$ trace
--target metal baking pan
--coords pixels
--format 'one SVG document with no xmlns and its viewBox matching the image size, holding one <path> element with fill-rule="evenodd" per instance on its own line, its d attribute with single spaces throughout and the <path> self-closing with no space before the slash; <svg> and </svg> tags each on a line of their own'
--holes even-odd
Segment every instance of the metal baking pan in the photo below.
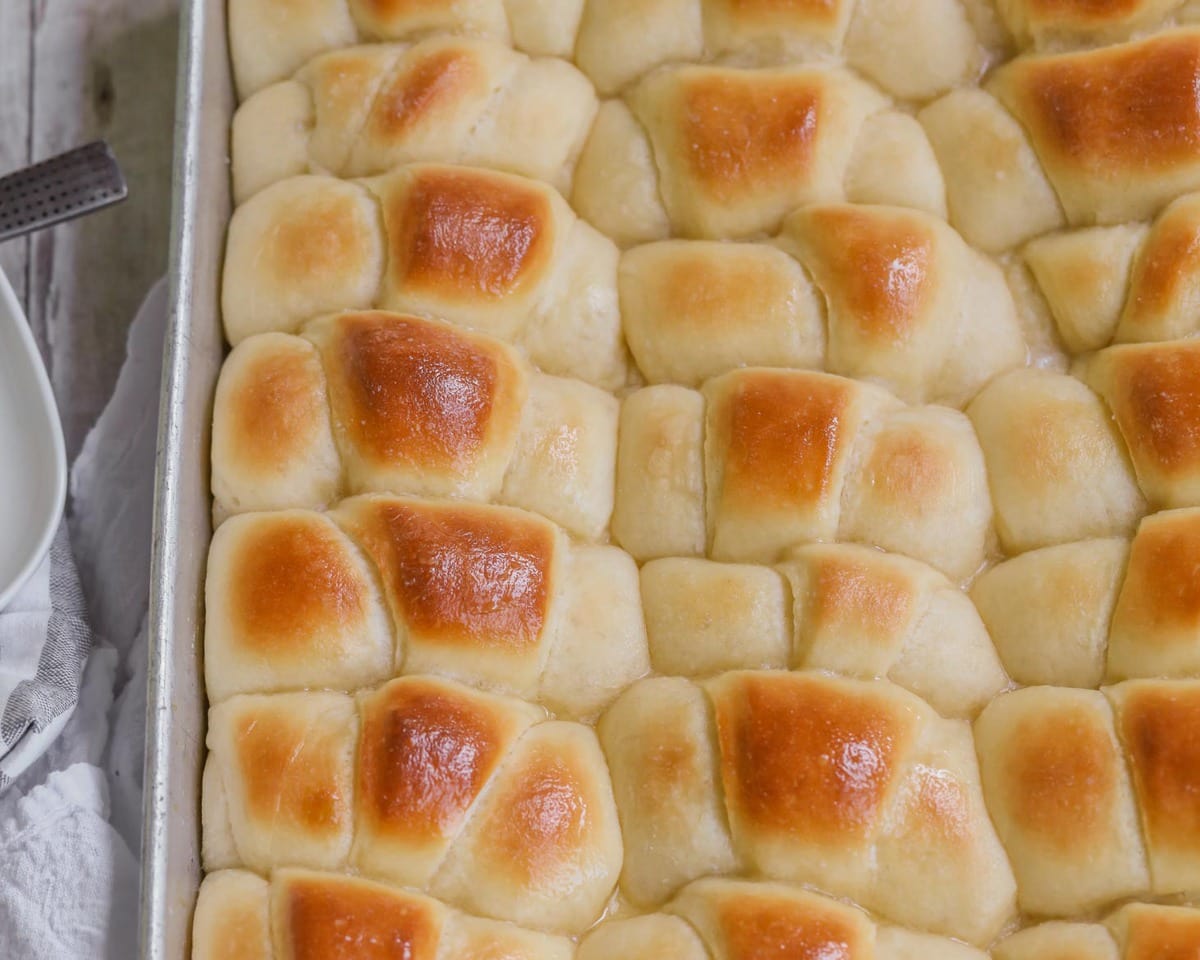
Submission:
<svg viewBox="0 0 1200 960">
<path fill-rule="evenodd" d="M 144 787 L 140 935 L 143 960 L 188 960 L 192 910 L 200 878 L 200 783 L 204 746 L 205 712 L 201 651 L 204 570 L 211 532 L 208 456 L 212 399 L 224 349 L 219 310 L 219 280 L 225 232 L 231 208 L 228 156 L 229 131 L 235 100 L 228 56 L 224 0 L 182 0 L 180 61 L 174 140 L 174 184 L 170 257 L 171 308 L 166 337 L 158 445 L 149 620 L 149 690 Z"/>
</svg>

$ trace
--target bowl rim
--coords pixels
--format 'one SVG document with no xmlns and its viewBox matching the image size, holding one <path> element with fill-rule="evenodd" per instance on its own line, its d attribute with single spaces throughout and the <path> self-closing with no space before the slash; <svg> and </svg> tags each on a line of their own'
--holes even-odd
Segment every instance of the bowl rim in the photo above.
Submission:
<svg viewBox="0 0 1200 960">
<path fill-rule="evenodd" d="M 45 366 L 22 307 L 4 272 L 0 269 L 0 314 L 7 314 L 13 319 L 17 337 L 23 344 L 32 361 L 32 377 L 42 405 L 49 415 L 50 443 L 54 467 L 52 507 L 45 516 L 34 548 L 16 574 L 8 583 L 0 582 L 0 613 L 5 608 L 19 589 L 26 583 L 48 552 L 64 512 L 67 483 L 67 471 L 64 436 L 56 402 Z"/>
</svg>

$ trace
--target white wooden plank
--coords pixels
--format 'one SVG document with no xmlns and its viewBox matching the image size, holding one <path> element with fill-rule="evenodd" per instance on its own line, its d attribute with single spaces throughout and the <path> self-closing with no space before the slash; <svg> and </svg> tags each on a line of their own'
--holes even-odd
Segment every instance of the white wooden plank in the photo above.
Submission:
<svg viewBox="0 0 1200 960">
<path fill-rule="evenodd" d="M 38 160 L 101 136 L 111 142 L 129 181 L 130 197 L 124 204 L 81 221 L 37 234 L 31 244 L 28 298 L 31 322 L 48 345 L 50 373 L 64 422 L 69 456 L 73 456 L 111 391 L 124 354 L 127 326 L 149 286 L 166 268 L 170 191 L 170 164 L 178 25 L 174 0 L 37 0 L 34 10 L 33 53 L 32 155 Z"/>
<path fill-rule="evenodd" d="M 3 0 L 0 4 L 0 47 L 4 51 L 0 57 L 0 174 L 8 173 L 29 163 L 30 135 L 29 119 L 33 8 L 34 0 Z M 27 237 L 0 244 L 0 267 L 8 277 L 21 301 L 25 303 L 29 246 Z"/>
</svg>

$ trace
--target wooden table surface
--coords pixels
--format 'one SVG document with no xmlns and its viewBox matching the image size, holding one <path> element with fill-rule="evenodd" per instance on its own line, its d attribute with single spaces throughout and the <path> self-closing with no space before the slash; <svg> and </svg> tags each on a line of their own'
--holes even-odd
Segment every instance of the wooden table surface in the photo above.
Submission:
<svg viewBox="0 0 1200 960">
<path fill-rule="evenodd" d="M 83 220 L 0 245 L 0 263 L 21 298 L 46 361 L 64 421 L 69 457 L 73 457 L 113 386 L 124 354 L 127 327 L 146 291 L 166 267 L 170 202 L 170 175 L 178 20 L 174 0 L 0 0 L 0 174 L 97 138 L 109 140 L 125 172 L 131 193 L 124 204 Z"/>
</svg>

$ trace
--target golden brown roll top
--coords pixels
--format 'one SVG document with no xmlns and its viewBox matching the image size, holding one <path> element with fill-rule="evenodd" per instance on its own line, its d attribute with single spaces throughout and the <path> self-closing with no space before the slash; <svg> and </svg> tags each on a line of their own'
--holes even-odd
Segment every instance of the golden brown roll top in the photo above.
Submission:
<svg viewBox="0 0 1200 960">
<path fill-rule="evenodd" d="M 699 880 L 687 886 L 661 913 L 603 922 L 587 935 L 580 944 L 576 960 L 753 960 L 763 957 L 786 957 L 790 960 L 900 960 L 919 956 L 928 960 L 983 960 L 985 953 L 949 940 L 876 925 L 861 910 L 805 890 L 781 884 L 712 878 Z"/>
<path fill-rule="evenodd" d="M 1009 290 L 997 265 L 970 249 L 954 231 L 937 218 L 923 212 L 892 207 L 837 205 L 809 207 L 794 214 L 785 222 L 783 245 L 795 251 L 823 294 L 828 308 L 829 343 L 826 367 L 831 373 L 883 383 L 906 402 L 962 405 L 999 372 L 1025 363 L 1025 347 Z"/>
<path fill-rule="evenodd" d="M 622 408 L 613 530 L 615 539 L 641 561 L 667 555 L 706 555 L 719 560 L 774 562 L 786 548 L 803 542 L 834 539 L 872 544 L 922 560 L 957 580 L 971 575 L 982 562 L 992 514 L 983 461 L 969 421 L 957 411 L 936 407 L 906 407 L 881 388 L 824 373 L 748 368 L 708 381 L 701 396 L 678 387 L 654 386 L 632 394 Z"/>
<path fill-rule="evenodd" d="M 201 886 L 193 925 L 193 960 L 331 960 L 348 956 L 347 948 L 360 960 L 403 956 L 411 960 L 571 960 L 575 946 L 567 939 L 461 913 L 429 897 L 358 878 L 296 869 L 275 871 L 270 881 L 241 870 L 224 870 L 208 875 Z"/>
<path fill-rule="evenodd" d="M 673 62 L 715 59 L 760 65 L 827 59 L 838 54 L 898 97 L 923 99 L 973 79 L 983 67 L 987 55 L 962 4 L 940 0 L 909 4 L 902 16 L 888 6 L 865 0 L 838 0 L 784 4 L 738 0 L 656 0 L 633 4 L 612 0 L 586 0 L 575 53 L 579 63 L 604 93 L 613 93 L 653 68 Z"/>
<path fill-rule="evenodd" d="M 290 865 L 334 869 L 352 866 L 365 874 L 413 886 L 472 912 L 556 932 L 577 933 L 598 919 L 615 886 L 622 859 L 620 830 L 605 762 L 593 732 L 580 724 L 544 720 L 544 712 L 518 700 L 487 694 L 431 677 L 403 677 L 354 700 L 344 694 L 302 693 L 235 697 L 211 709 L 204 788 L 204 854 L 207 869 L 244 865 L 262 871 Z"/>
<path fill-rule="evenodd" d="M 1200 98 L 1197 81 L 1200 68 L 1200 31 L 1185 29 L 1160 34 L 1144 40 L 1086 52 L 1020 58 L 997 71 L 988 86 L 1025 128 L 1071 223 L 1117 223 L 1151 215 L 1173 198 L 1200 185 Z"/>
<path fill-rule="evenodd" d="M 217 530 L 210 553 L 206 591 L 206 674 L 209 696 L 216 702 L 233 694 L 319 687 L 353 690 L 401 673 L 434 673 L 543 702 L 570 715 L 587 715 L 603 707 L 621 688 L 650 669 L 635 564 L 614 546 L 572 546 L 553 524 L 522 511 L 454 502 L 368 497 L 347 500 L 329 515 L 298 511 L 249 514 L 230 519 Z"/>
<path fill-rule="evenodd" d="M 698 687 L 680 679 L 649 679 L 631 687 L 603 717 L 598 729 L 609 761 L 626 844 L 622 891 L 638 906 L 657 905 L 688 881 L 710 873 L 747 871 L 773 879 L 805 883 L 827 892 L 851 898 L 888 919 L 930 932 L 986 944 L 1013 914 L 1014 885 L 1006 859 L 984 810 L 969 730 L 962 722 L 942 719 L 919 699 L 888 683 L 837 679 L 818 674 L 733 672 Z"/>
<path fill-rule="evenodd" d="M 707 241 L 665 241 L 634 248 L 622 254 L 619 285 L 624 329 L 639 368 L 650 383 L 675 382 L 691 385 L 741 366 L 824 368 L 833 373 L 881 382 L 906 401 L 963 404 L 997 373 L 1025 362 L 1025 347 L 1009 289 L 995 264 L 971 250 L 943 221 L 922 212 L 894 207 L 837 204 L 807 207 L 789 216 L 778 242 L 795 260 L 767 244 L 730 245 Z"/>
<path fill-rule="evenodd" d="M 1186 680 L 1142 680 L 1126 682 L 1100 692 L 1037 686 L 1001 696 L 984 710 L 975 728 L 987 806 L 1013 865 L 1022 909 L 1036 915 L 1067 915 L 1087 912 L 1119 899 L 1145 895 L 1164 896 L 1194 891 L 1200 881 L 1200 833 L 1195 826 L 1194 797 L 1200 786 L 1200 756 L 1194 732 L 1200 719 L 1200 683 Z"/>
<path fill-rule="evenodd" d="M 641 592 L 652 664 L 660 674 L 700 678 L 735 669 L 820 669 L 862 678 L 885 677 L 919 695 L 945 715 L 972 715 L 1009 683 L 983 624 L 968 598 L 942 575 L 922 564 L 899 555 L 850 544 L 813 544 L 798 548 L 778 568 L 716 562 L 695 558 L 664 558 L 648 562 L 641 570 Z"/>
<path fill-rule="evenodd" d="M 1109 916 L 1104 924 L 1051 922 L 1028 928 L 1001 941 L 992 951 L 996 960 L 1177 960 L 1193 955 L 1200 947 L 1200 911 L 1184 907 L 1135 903 L 1126 905 Z"/>
<path fill-rule="evenodd" d="M 937 214 L 944 212 L 944 191 L 934 156 L 919 125 L 895 112 L 875 90 L 843 69 L 809 66 L 757 70 L 695 65 L 665 68 L 640 81 L 623 100 L 603 105 L 577 166 L 572 202 L 585 218 L 622 244 L 662 239 L 670 232 L 684 237 L 718 239 L 774 232 L 788 212 L 805 204 L 851 200 L 920 208 Z M 890 164 L 886 177 L 878 166 L 885 158 Z"/>
<path fill-rule="evenodd" d="M 251 510 L 326 506 L 345 495 L 363 492 L 388 492 L 500 502 L 541 512 L 587 540 L 603 539 L 612 513 L 619 403 L 609 394 L 587 384 L 537 373 L 511 348 L 497 340 L 416 316 L 369 311 L 332 315 L 306 325 L 302 338 L 272 333 L 249 338 L 236 346 L 219 378 L 214 414 L 213 485 L 218 516 Z"/>
<path fill-rule="evenodd" d="M 1153 509 L 1200 505 L 1200 392 L 1195 388 L 1200 371 L 1200 341 L 1171 341 L 1160 343 L 1121 345 L 1102 350 L 1087 361 L 1083 371 L 1084 378 L 1104 398 L 1124 439 L 1140 485 Z"/>
<path fill-rule="evenodd" d="M 1087 51 L 1022 56 L 996 70 L 983 90 L 957 90 L 923 110 L 920 117 L 945 174 L 951 221 L 970 242 L 991 252 L 1007 248 L 1062 225 L 1114 224 L 1153 216 L 1171 200 L 1200 186 L 1200 102 L 1196 96 L 1200 56 L 1200 30 L 1185 27 L 1127 43 Z"/>
<path fill-rule="evenodd" d="M 352 177 L 379 174 L 405 162 L 432 161 L 492 167 L 548 181 L 564 191 L 570 188 L 572 170 L 596 111 L 596 98 L 588 80 L 567 62 L 555 59 L 533 60 L 499 42 L 477 39 L 434 37 L 407 47 L 395 45 L 352 47 L 323 54 L 305 65 L 292 80 L 262 89 L 241 105 L 233 120 L 231 149 L 235 201 L 241 203 L 262 188 L 285 177 L 310 172 Z"/>
<path fill-rule="evenodd" d="M 234 346 L 255 332 L 294 332 L 313 317 L 335 310 L 361 310 L 374 306 L 444 319 L 518 344 L 547 373 L 569 375 L 614 390 L 627 378 L 616 293 L 617 251 L 613 244 L 576 217 L 559 194 L 545 184 L 512 175 L 475 168 L 418 164 L 360 184 L 307 175 L 273 183 L 235 211 L 230 223 L 223 280 L 222 305 L 226 334 Z"/>
<path fill-rule="evenodd" d="M 425 0 L 415 3 L 398 0 L 236 0 L 228 5 L 231 55 L 239 95 L 244 99 L 266 85 L 284 80 L 316 54 L 368 40 L 409 40 L 438 32 L 486 38 L 501 44 L 509 44 L 534 56 L 570 57 L 582 6 L 581 0 L 541 0 L 537 3 L 523 3 L 518 0 Z"/>
</svg>

